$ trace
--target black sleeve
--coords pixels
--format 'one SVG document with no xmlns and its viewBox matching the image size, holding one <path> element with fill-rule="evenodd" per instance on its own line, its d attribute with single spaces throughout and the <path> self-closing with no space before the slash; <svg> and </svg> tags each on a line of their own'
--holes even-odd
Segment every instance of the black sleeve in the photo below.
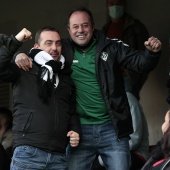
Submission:
<svg viewBox="0 0 170 170">
<path fill-rule="evenodd" d="M 16 40 L 14 36 L 8 37 L 4 37 L 3 44 L 0 48 L 0 79 L 1 81 L 10 82 L 14 82 L 17 77 L 19 73 L 19 69 L 13 62 L 12 64 L 12 59 L 14 54 L 21 45 L 21 44 L 23 44 Z"/>
<path fill-rule="evenodd" d="M 76 88 L 74 84 L 73 83 L 73 87 L 70 99 L 70 113 L 69 111 L 70 117 L 69 126 L 69 130 L 72 130 L 78 133 L 80 136 L 81 138 L 81 126 L 79 117 L 77 113 L 76 112 Z M 71 78 L 70 79 L 72 82 Z"/>
</svg>

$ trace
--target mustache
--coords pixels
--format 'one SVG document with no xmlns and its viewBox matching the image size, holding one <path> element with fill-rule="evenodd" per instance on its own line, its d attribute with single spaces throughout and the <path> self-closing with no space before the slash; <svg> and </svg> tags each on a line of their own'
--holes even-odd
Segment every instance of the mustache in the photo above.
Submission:
<svg viewBox="0 0 170 170">
<path fill-rule="evenodd" d="M 52 55 L 59 55 L 59 52 L 57 51 L 53 51 L 49 54 Z"/>
<path fill-rule="evenodd" d="M 79 32 L 81 33 L 77 33 L 77 36 L 86 35 L 86 33 L 84 32 Z"/>
</svg>

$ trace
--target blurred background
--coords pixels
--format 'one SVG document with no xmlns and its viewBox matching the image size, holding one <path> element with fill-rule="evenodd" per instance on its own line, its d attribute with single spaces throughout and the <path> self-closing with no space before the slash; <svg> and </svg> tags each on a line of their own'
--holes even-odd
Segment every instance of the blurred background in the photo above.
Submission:
<svg viewBox="0 0 170 170">
<path fill-rule="evenodd" d="M 170 17 L 169 13 L 170 9 L 170 0 L 127 0 L 127 12 L 144 23 L 148 30 L 150 35 L 157 37 L 161 40 L 163 48 L 162 49 L 162 56 L 160 60 L 158 65 L 155 70 L 151 72 L 147 81 L 142 89 L 140 102 L 142 106 L 148 123 L 149 131 L 149 137 L 150 145 L 153 145 L 162 137 L 161 126 L 164 120 L 164 116 L 169 107 L 166 101 L 168 94 L 168 90 L 166 87 L 166 81 L 168 77 L 168 71 L 170 51 L 170 46 L 169 42 L 170 34 Z M 29 1 L 18 0 L 14 1 L 10 0 L 1 0 L 0 19 L 0 32 L 8 35 L 17 33 L 24 27 L 30 30 L 34 36 L 36 31 L 41 27 L 47 25 L 51 25 L 57 27 L 60 32 L 62 38 L 68 37 L 67 26 L 67 20 L 68 14 L 72 8 L 79 6 L 84 6 L 90 9 L 94 17 L 95 22 L 95 26 L 97 29 L 101 29 L 105 23 L 107 18 L 106 11 L 106 4 L 105 0 L 51 0 L 47 1 L 43 0 Z M 9 84 L 5 83 L 0 83 L 0 106 L 4 106 L 12 109 L 12 100 L 11 95 L 12 91 Z M 33 46 L 34 42 L 34 38 L 33 40 L 25 43 L 20 49 L 27 51 Z"/>
</svg>

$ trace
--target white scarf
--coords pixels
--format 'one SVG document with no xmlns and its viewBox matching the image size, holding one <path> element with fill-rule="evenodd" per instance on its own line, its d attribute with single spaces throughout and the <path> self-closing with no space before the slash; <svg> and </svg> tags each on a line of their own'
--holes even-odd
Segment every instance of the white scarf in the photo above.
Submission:
<svg viewBox="0 0 170 170">
<path fill-rule="evenodd" d="M 48 75 L 50 75 L 50 77 L 49 77 L 51 81 L 53 80 L 53 76 L 54 76 L 56 80 L 55 79 L 54 83 L 55 81 L 54 86 L 57 87 L 59 82 L 59 78 L 57 73 L 53 73 L 52 67 L 48 65 L 44 64 L 47 62 L 51 60 L 54 60 L 51 55 L 44 51 L 41 51 L 39 52 L 35 55 L 34 60 L 37 64 L 41 65 L 41 67 L 46 67 L 48 70 L 48 72 L 46 72 L 43 78 L 43 80 L 47 82 L 48 78 Z M 62 63 L 61 69 L 65 68 L 64 67 L 65 58 L 61 55 L 60 58 L 59 62 L 60 60 Z M 34 49 L 33 47 L 30 51 L 33 49 Z M 48 73 L 49 71 L 49 74 Z"/>
</svg>

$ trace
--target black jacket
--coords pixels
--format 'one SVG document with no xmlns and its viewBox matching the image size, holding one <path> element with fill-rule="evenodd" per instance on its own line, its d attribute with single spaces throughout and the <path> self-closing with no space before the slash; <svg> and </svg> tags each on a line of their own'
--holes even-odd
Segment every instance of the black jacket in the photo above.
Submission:
<svg viewBox="0 0 170 170">
<path fill-rule="evenodd" d="M 9 39 L 10 43 L 5 47 L 1 47 L 0 56 L 0 80 L 13 83 L 13 131 L 14 147 L 21 145 L 29 145 L 37 147 L 46 150 L 50 152 L 56 152 L 65 153 L 66 147 L 68 143 L 67 132 L 71 130 L 75 131 L 80 134 L 80 124 L 79 119 L 75 112 L 76 102 L 76 92 L 75 87 L 71 79 L 69 74 L 63 73 L 59 73 L 59 84 L 56 89 L 54 87 L 52 95 L 49 99 L 47 104 L 44 104 L 38 94 L 37 73 L 40 67 L 33 63 L 33 68 L 26 72 L 21 70 L 14 64 L 10 62 L 14 53 L 21 44 L 13 37 Z M 13 53 L 11 53 L 9 49 L 13 49 Z"/>
<path fill-rule="evenodd" d="M 1 143 L 0 144 L 0 170 L 10 170 L 10 159 L 7 154 L 6 151 Z"/>
<path fill-rule="evenodd" d="M 96 70 L 96 75 L 105 101 L 108 109 L 109 114 L 116 131 L 118 138 L 122 137 L 127 136 L 133 132 L 131 115 L 127 98 L 124 86 L 123 76 L 120 70 L 121 66 L 123 66 L 128 69 L 143 73 L 149 72 L 155 68 L 160 56 L 160 52 L 158 53 L 149 52 L 148 50 L 142 51 L 138 51 L 131 48 L 121 42 L 122 41 L 108 39 L 100 31 L 94 30 L 94 36 L 97 40 L 96 49 L 96 56 L 95 60 Z M 69 39 L 63 41 L 63 55 L 65 56 L 68 63 L 71 67 L 74 55 L 74 43 Z"/>
<path fill-rule="evenodd" d="M 131 47 L 138 50 L 144 50 L 145 48 L 144 43 L 149 37 L 149 35 L 148 30 L 147 30 L 145 25 L 137 19 L 134 18 L 130 15 L 126 13 L 125 14 L 123 18 L 124 20 L 125 18 L 125 22 L 123 30 L 121 34 L 121 38 L 120 38 L 123 42 L 127 44 Z M 139 73 L 129 70 L 127 70 L 129 75 L 129 77 L 132 83 L 132 92 L 139 101 L 140 98 L 140 91 L 146 81 L 148 77 L 149 73 Z M 111 24 L 112 24 L 111 18 L 112 17 L 108 16 L 108 22 L 103 26 L 102 31 L 106 36 L 110 25 Z M 110 37 L 108 38 L 113 38 L 111 37 Z"/>
</svg>

